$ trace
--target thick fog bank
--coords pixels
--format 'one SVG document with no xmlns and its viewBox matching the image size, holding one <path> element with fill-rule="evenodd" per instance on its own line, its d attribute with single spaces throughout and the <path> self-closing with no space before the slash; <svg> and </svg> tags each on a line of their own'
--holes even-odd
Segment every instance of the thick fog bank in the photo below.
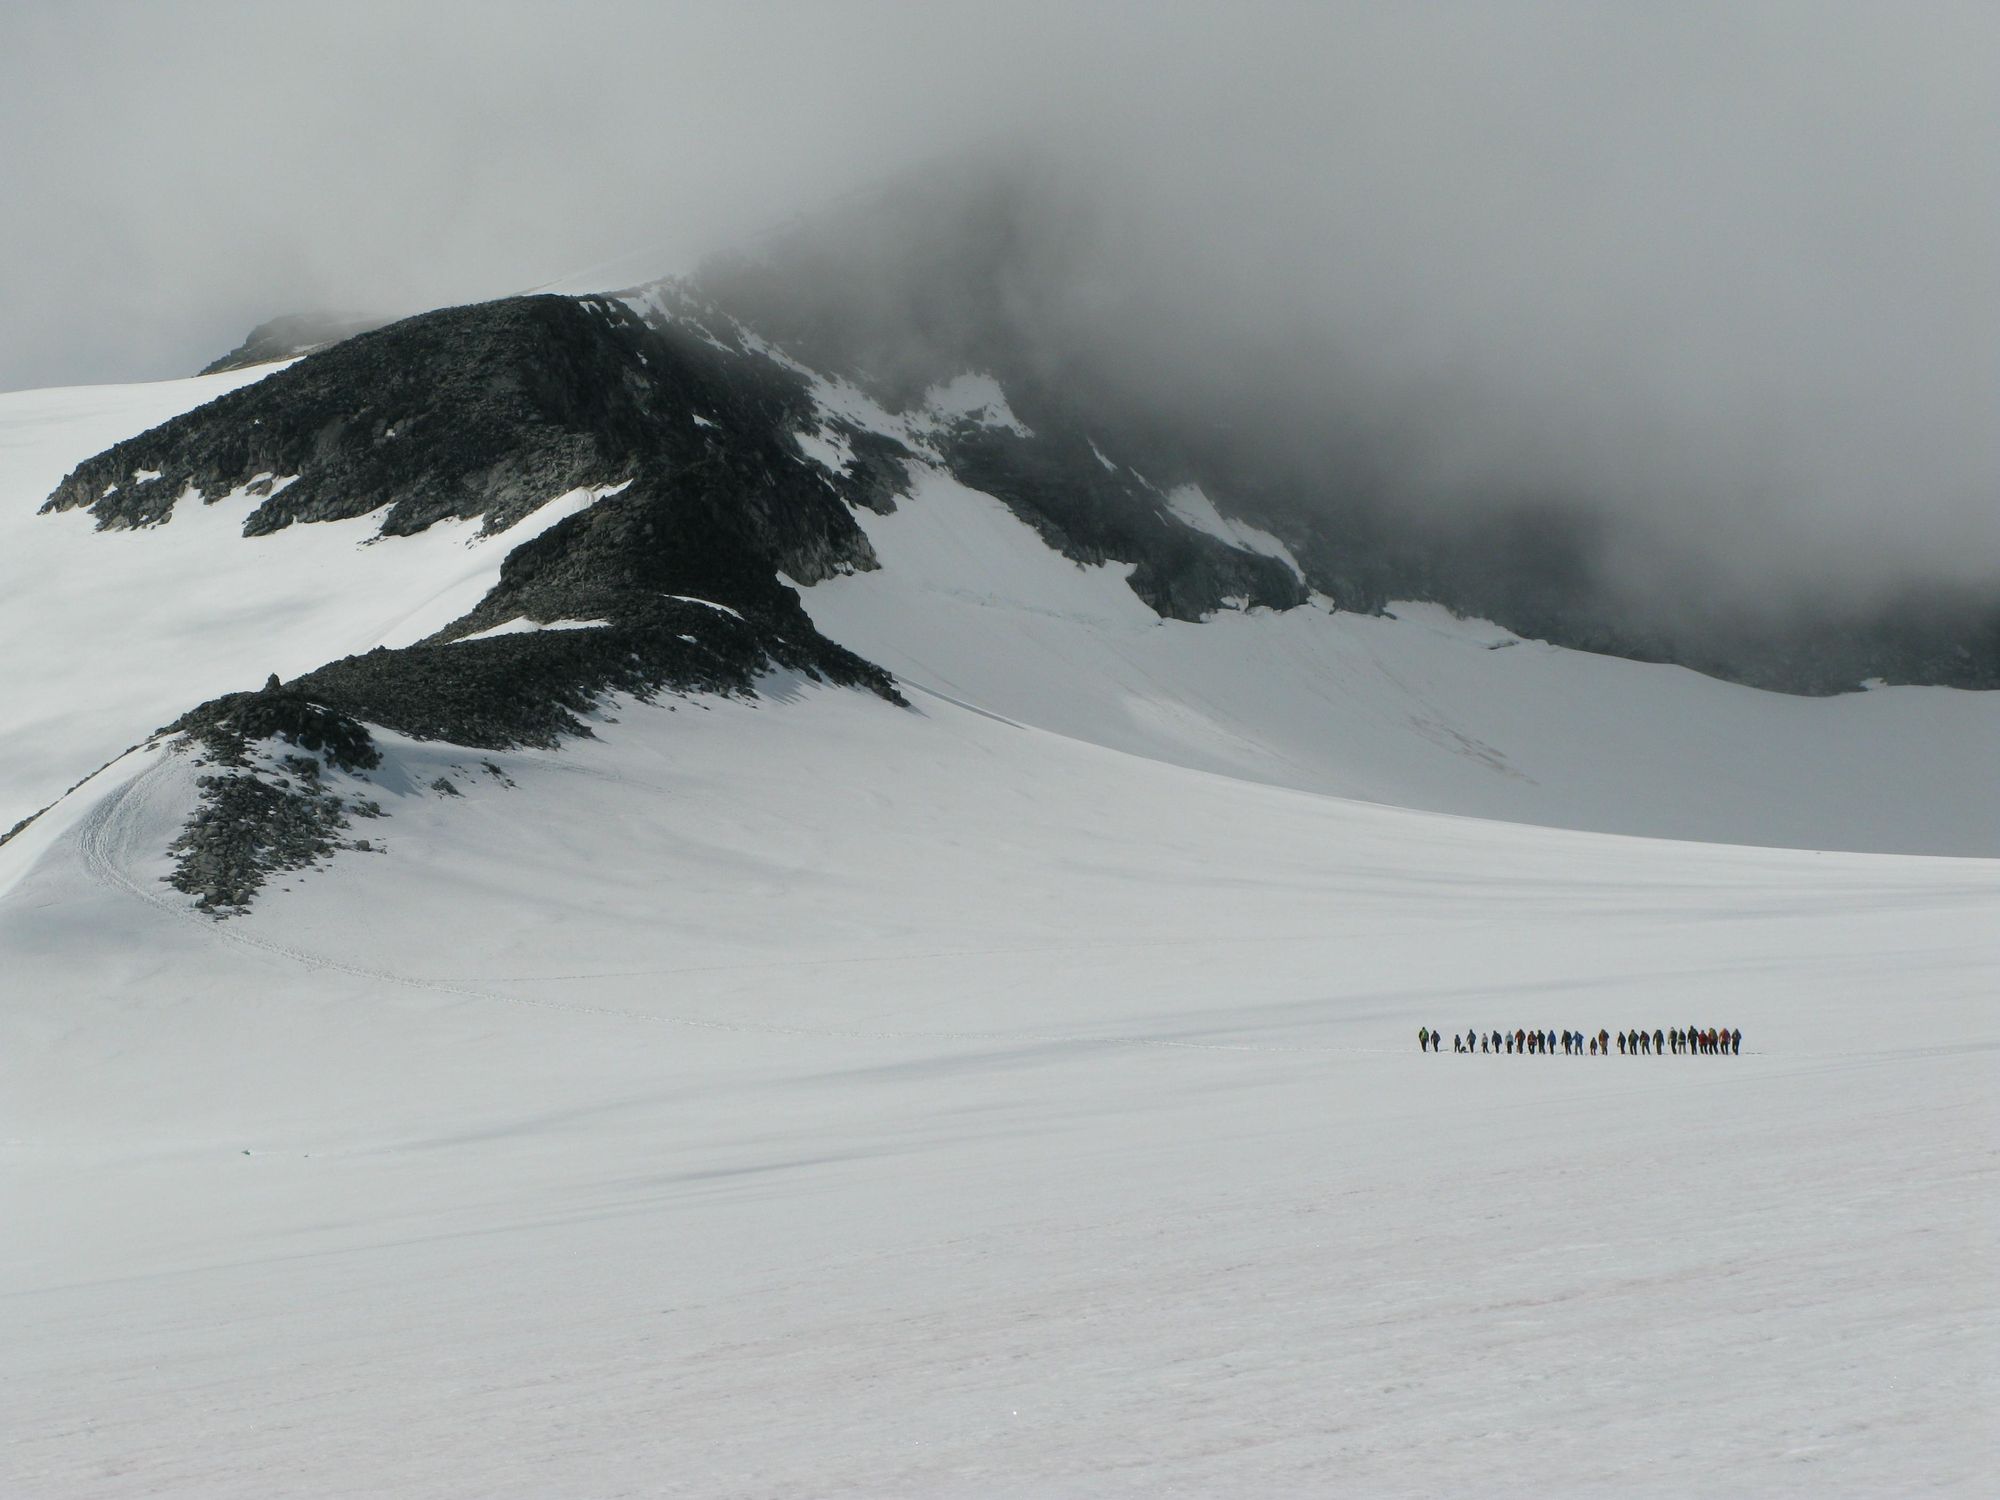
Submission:
<svg viewBox="0 0 2000 1500">
<path fill-rule="evenodd" d="M 1746 314 L 1746 277 L 1688 278 L 1663 246 L 1640 258 L 1549 266 L 1547 287 L 1479 279 L 1475 242 L 1427 267 L 1340 256 L 1356 235 L 1325 226 L 1271 238 L 1289 206 L 1272 204 L 1241 241 L 1211 215 L 1215 183 L 1180 183 L 1131 162 L 1024 147 L 955 156 L 709 261 L 702 280 L 716 295 L 814 360 L 849 370 L 897 400 L 968 365 L 1001 375 L 1023 411 L 1085 427 L 1107 452 L 1165 482 L 1195 478 L 1309 552 L 1338 598 L 1363 608 L 1402 594 L 1433 597 L 1576 643 L 1822 692 L 1874 675 L 1978 685 L 2000 683 L 2000 456 L 1991 419 L 2000 395 L 1982 323 L 1974 269 L 1894 298 Z M 1935 330 L 1954 296 L 1965 324 L 1922 351 L 1902 320 L 1928 313 Z M 1604 236 L 1606 228 L 1579 207 L 1564 219 L 1567 234 Z M 1792 272 L 1810 280 L 1816 264 L 1788 245 Z"/>
</svg>

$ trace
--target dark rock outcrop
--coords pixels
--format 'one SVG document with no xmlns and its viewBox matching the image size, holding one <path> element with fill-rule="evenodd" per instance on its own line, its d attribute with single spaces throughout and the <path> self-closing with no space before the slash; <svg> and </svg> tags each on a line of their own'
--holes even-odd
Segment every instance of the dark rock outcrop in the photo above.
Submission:
<svg viewBox="0 0 2000 1500">
<path fill-rule="evenodd" d="M 197 899 L 196 908 L 218 917 L 246 909 L 271 874 L 310 867 L 324 861 L 342 846 L 341 835 L 349 825 L 342 801 L 305 777 L 299 785 L 281 786 L 256 775 L 238 772 L 207 775 L 198 780 L 200 799 L 195 813 L 169 849 L 176 863 L 166 882 Z"/>
<path fill-rule="evenodd" d="M 298 690 L 267 687 L 264 691 L 232 694 L 206 702 L 181 717 L 159 733 L 186 735 L 200 742 L 214 762 L 237 768 L 248 764 L 249 747 L 266 740 L 280 739 L 345 771 L 374 770 L 381 757 L 366 726 Z"/>
<path fill-rule="evenodd" d="M 501 530 L 566 490 L 619 483 L 641 472 L 731 484 L 744 500 L 773 512 L 840 506 L 825 474 L 800 458 L 789 436 L 809 415 L 802 381 L 768 359 L 722 349 L 673 325 L 651 328 L 618 301 L 532 297 L 433 312 L 351 338 L 274 375 L 134 437 L 79 465 L 51 495 L 44 509 L 88 508 L 102 526 L 145 526 L 165 521 L 185 495 L 211 501 L 241 489 L 264 497 L 244 526 L 254 536 L 297 522 L 353 518 L 384 509 L 383 534 L 410 534 L 448 518 L 483 518 L 487 530 Z"/>
<path fill-rule="evenodd" d="M 1049 545 L 1075 561 L 1094 565 L 1113 560 L 1133 563 L 1130 586 L 1158 615 L 1195 622 L 1232 601 L 1284 610 L 1305 603 L 1309 592 L 1299 576 L 1281 560 L 1240 549 L 1185 525 L 1166 512 L 1161 495 L 1125 471 L 1107 468 L 1081 436 L 1021 435 L 1007 429 L 964 424 L 944 438 L 941 445 L 956 475 L 968 485 L 996 496 L 1038 531 Z"/>
<path fill-rule="evenodd" d="M 316 866 L 342 847 L 349 813 L 378 817 L 374 803 L 355 808 L 323 784 L 326 768 L 359 773 L 378 767 L 382 759 L 365 725 L 294 690 L 268 689 L 262 692 L 234 694 L 203 704 L 161 733 L 181 735 L 180 744 L 217 768 L 197 780 L 197 808 L 169 850 L 176 863 L 166 882 L 197 898 L 197 908 L 218 917 L 246 909 L 271 874 Z"/>
</svg>

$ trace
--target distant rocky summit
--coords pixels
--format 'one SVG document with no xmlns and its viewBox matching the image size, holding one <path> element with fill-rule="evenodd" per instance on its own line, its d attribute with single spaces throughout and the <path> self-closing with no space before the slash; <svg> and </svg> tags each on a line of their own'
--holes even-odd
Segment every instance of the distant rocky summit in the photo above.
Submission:
<svg viewBox="0 0 2000 1500">
<path fill-rule="evenodd" d="M 321 314 L 296 314 L 277 317 L 255 326 L 238 347 L 202 368 L 199 375 L 211 375 L 298 357 L 383 325 L 384 320 L 352 318 Z"/>
</svg>

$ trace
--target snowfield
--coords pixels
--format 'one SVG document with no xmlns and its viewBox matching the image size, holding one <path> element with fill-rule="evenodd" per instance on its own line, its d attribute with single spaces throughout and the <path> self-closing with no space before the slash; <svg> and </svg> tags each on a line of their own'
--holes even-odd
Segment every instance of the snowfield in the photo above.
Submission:
<svg viewBox="0 0 2000 1500">
<path fill-rule="evenodd" d="M 256 685 L 279 643 L 379 636 L 504 555 L 504 544 L 275 536 L 177 546 L 178 527 L 103 537 L 6 489 L 0 567 L 31 534 L 81 619 L 111 595 L 87 563 L 158 546 L 164 576 L 296 538 L 326 594 L 250 655 L 205 604 L 152 598 L 169 642 L 136 666 L 92 667 L 113 644 L 66 646 L 69 675 L 12 651 L 0 763 L 14 797 L 117 758 L 0 853 L 0 1487 L 6 1496 L 1569 1495 L 1985 1495 L 2000 1464 L 2000 871 L 1993 696 L 1905 688 L 1803 701 L 1545 646 L 1422 608 L 1371 621 L 1309 609 L 1161 625 L 1110 570 L 1072 567 L 990 500 L 930 474 L 890 518 L 863 517 L 884 568 L 804 592 L 820 628 L 903 676 L 914 707 L 776 677 L 759 701 L 610 702 L 592 739 L 555 752 L 476 753 L 384 735 L 371 852 L 275 881 L 249 916 L 211 922 L 159 879 L 201 769 L 165 747 L 121 751 L 205 691 Z M 1418 1056 L 1416 1030 L 1727 1025 L 1745 1033 L 1740 1058 Z M 15 571 L 0 624 L 13 644 L 84 628 Z M 263 551 L 231 581 L 300 579 Z M 142 595 L 145 563 L 103 564 L 119 591 Z"/>
<path fill-rule="evenodd" d="M 920 471 L 914 495 L 889 517 L 858 513 L 883 569 L 820 583 L 802 596 L 821 630 L 914 686 L 1065 735 L 1194 768 L 1373 802 L 1559 826 L 1708 841 L 1901 852 L 2000 856 L 2000 694 L 1900 687 L 1815 699 L 1756 691 L 1678 668 L 1583 653 L 1517 637 L 1491 622 L 1456 619 L 1438 605 L 1398 603 L 1388 619 L 1314 608 L 1219 614 L 1200 625 L 1160 619 L 1129 589 L 1123 566 L 1079 567 L 1051 551 L 1000 502 L 935 471 Z"/>
</svg>

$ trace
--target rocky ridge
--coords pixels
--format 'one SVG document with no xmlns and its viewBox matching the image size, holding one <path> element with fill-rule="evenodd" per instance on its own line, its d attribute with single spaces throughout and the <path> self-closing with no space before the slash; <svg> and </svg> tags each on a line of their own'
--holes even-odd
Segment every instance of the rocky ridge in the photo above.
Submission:
<svg viewBox="0 0 2000 1500">
<path fill-rule="evenodd" d="M 102 530 L 168 525 L 178 507 L 252 497 L 245 534 L 368 516 L 390 538 L 455 519 L 501 532 L 557 496 L 587 490 L 593 501 L 510 552 L 494 587 L 469 613 L 417 644 L 344 658 L 260 691 L 229 694 L 193 709 L 165 731 L 214 768 L 200 780 L 200 803 L 176 844 L 173 883 L 215 916 L 244 910 L 271 873 L 309 867 L 347 848 L 352 803 L 329 790 L 329 776 L 363 774 L 379 757 L 369 726 L 468 747 L 550 746 L 592 731 L 590 716 L 610 695 L 751 694 L 776 670 L 902 699 L 889 675 L 819 634 L 792 586 L 878 566 L 855 511 L 893 512 L 917 464 L 936 464 L 993 493 L 1077 562 L 1128 561 L 1133 590 L 1162 616 L 1193 620 L 1225 608 L 1299 605 L 1308 593 L 1292 568 L 1182 524 L 1157 488 L 1095 455 L 1083 435 L 1056 422 L 1038 431 L 979 411 L 921 409 L 865 419 L 828 399 L 829 385 L 686 285 L 670 282 L 620 298 L 538 296 L 443 310 L 356 334 L 83 462 L 48 497 L 44 510 L 87 510 Z"/>
</svg>

